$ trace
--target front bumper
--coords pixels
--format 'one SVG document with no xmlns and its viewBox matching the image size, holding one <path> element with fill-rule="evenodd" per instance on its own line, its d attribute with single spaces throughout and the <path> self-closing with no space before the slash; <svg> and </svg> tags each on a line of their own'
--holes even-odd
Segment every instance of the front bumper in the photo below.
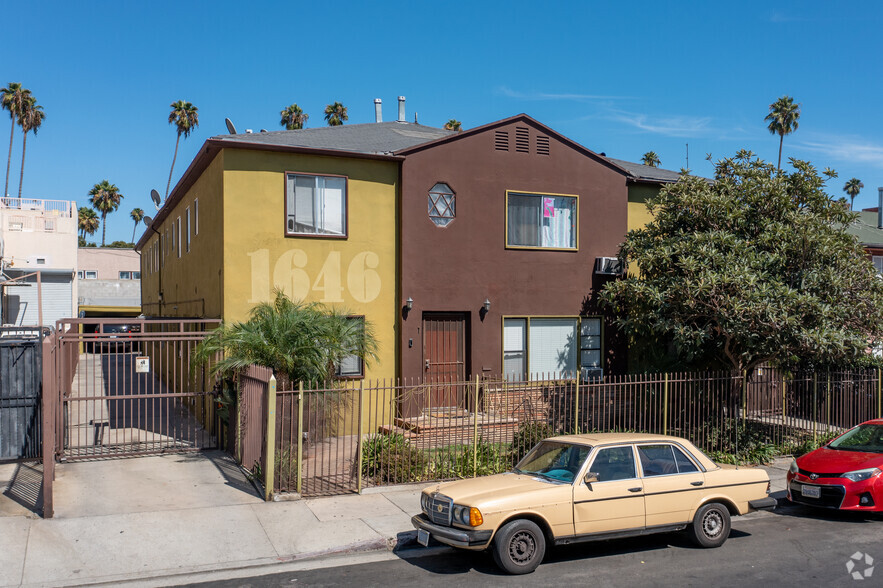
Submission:
<svg viewBox="0 0 883 588">
<path fill-rule="evenodd" d="M 777 505 L 777 501 L 774 497 L 767 497 L 751 501 L 748 503 L 750 508 L 754 510 L 774 510 Z"/>
<path fill-rule="evenodd" d="M 799 474 L 789 474 L 788 479 L 788 497 L 791 502 L 798 503 L 810 506 L 850 511 L 883 512 L 883 496 L 879 489 L 880 481 L 876 479 L 854 482 L 841 478 L 828 478 L 835 483 L 828 483 L 823 479 L 814 480 Z M 803 496 L 803 486 L 814 486 L 819 488 L 819 498 Z M 870 498 L 870 503 L 862 504 L 862 497 Z"/>
<path fill-rule="evenodd" d="M 417 529 L 421 529 L 426 531 L 439 542 L 455 547 L 467 548 L 484 547 L 488 544 L 493 534 L 493 530 L 468 530 L 452 527 L 441 526 L 431 522 L 423 513 L 412 517 L 411 521 L 413 526 Z"/>
</svg>

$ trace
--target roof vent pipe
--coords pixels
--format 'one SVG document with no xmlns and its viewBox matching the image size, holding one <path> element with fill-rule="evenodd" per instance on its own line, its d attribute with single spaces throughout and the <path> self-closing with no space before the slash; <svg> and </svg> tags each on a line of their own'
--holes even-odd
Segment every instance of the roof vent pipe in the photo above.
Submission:
<svg viewBox="0 0 883 588">
<path fill-rule="evenodd" d="M 405 96 L 398 96 L 398 122 L 406 122 L 405 107 Z"/>
<path fill-rule="evenodd" d="M 374 99 L 375 111 L 375 123 L 382 123 L 382 101 L 379 97 Z"/>
<path fill-rule="evenodd" d="M 878 218 L 877 229 L 883 229 L 883 187 L 878 187 L 878 196 L 879 194 L 878 203 Z"/>
</svg>

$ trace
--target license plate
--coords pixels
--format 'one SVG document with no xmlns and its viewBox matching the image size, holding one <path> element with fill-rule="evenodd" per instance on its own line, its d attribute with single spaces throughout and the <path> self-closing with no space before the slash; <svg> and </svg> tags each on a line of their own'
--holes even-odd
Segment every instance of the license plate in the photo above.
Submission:
<svg viewBox="0 0 883 588">
<path fill-rule="evenodd" d="M 801 491 L 803 497 L 812 498 L 820 498 L 820 487 L 816 486 L 803 485 Z"/>
<path fill-rule="evenodd" d="M 423 546 L 428 546 L 430 535 L 428 531 L 422 529 L 418 529 L 417 538 L 417 542 Z"/>
</svg>

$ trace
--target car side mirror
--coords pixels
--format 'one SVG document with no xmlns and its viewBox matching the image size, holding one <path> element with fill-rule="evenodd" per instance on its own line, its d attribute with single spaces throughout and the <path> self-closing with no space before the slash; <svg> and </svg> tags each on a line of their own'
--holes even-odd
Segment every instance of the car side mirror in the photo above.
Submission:
<svg viewBox="0 0 883 588">
<path fill-rule="evenodd" d="M 599 481 L 599 472 L 587 472 L 584 477 L 584 481 L 591 491 L 591 484 Z"/>
</svg>

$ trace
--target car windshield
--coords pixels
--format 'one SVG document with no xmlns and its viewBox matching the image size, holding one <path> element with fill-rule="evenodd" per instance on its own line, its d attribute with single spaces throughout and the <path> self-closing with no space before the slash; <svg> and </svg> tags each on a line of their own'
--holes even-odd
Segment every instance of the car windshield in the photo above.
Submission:
<svg viewBox="0 0 883 588">
<path fill-rule="evenodd" d="M 850 430 L 830 443 L 827 447 L 837 450 L 883 453 L 883 425 L 873 424 L 864 424 L 856 427 Z"/>
<path fill-rule="evenodd" d="M 571 482 L 575 477 L 591 451 L 591 446 L 554 441 L 542 441 L 529 452 L 517 465 L 514 469 L 515 473 L 534 475 L 550 480 L 564 482 Z"/>
</svg>

